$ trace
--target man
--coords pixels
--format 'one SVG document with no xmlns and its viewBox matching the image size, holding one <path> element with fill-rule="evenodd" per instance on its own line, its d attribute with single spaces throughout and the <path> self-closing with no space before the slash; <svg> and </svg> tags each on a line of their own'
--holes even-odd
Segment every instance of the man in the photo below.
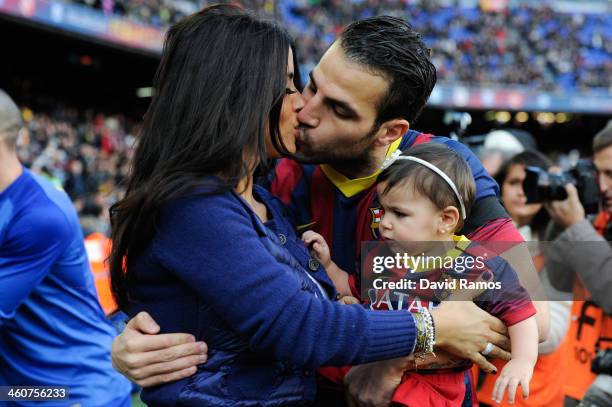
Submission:
<svg viewBox="0 0 612 407">
<path fill-rule="evenodd" d="M 286 159 L 277 164 L 271 186 L 272 192 L 284 201 L 299 228 L 311 227 L 325 237 L 330 244 L 333 260 L 345 270 L 355 270 L 355 260 L 360 258 L 360 242 L 376 239 L 378 223 L 375 190 L 376 177 L 384 160 L 397 149 L 405 150 L 421 142 L 441 142 L 457 150 L 468 160 L 478 187 L 477 202 L 467 223 L 467 232 L 476 233 L 482 239 L 521 241 L 519 236 L 497 199 L 498 187 L 467 148 L 459 143 L 408 130 L 423 108 L 436 81 L 435 69 L 429 60 L 428 52 L 417 33 L 401 19 L 389 17 L 376 17 L 352 23 L 325 54 L 311 74 L 304 96 L 306 103 L 298 117 L 304 128 L 296 143 L 299 162 Z M 143 360 L 162 361 L 149 350 L 159 349 L 138 331 L 156 333 L 140 327 L 137 321 L 152 323 L 150 319 L 143 315 L 130 322 L 128 331 L 115 342 L 113 354 L 116 367 L 134 378 L 152 383 L 160 383 L 169 378 L 178 379 L 172 374 L 185 374 L 187 366 L 184 357 L 194 345 L 182 344 L 166 350 L 168 359 L 173 361 L 175 369 L 158 369 L 156 381 L 142 374 Z M 360 393 L 360 399 L 389 398 L 389 383 L 397 384 L 401 378 L 401 370 L 391 362 L 355 367 L 349 375 L 349 390 L 368 385 L 370 389 Z M 319 266 L 313 263 L 312 271 Z M 133 352 L 125 352 L 128 346 Z"/>
<path fill-rule="evenodd" d="M 612 324 L 612 248 L 609 244 L 612 239 L 612 121 L 595 136 L 593 143 L 593 161 L 597 171 L 601 197 L 601 210 L 594 219 L 587 218 L 575 187 L 570 184 L 566 185 L 568 196 L 567 200 L 551 202 L 546 206 L 557 229 L 549 232 L 552 237 L 557 232 L 561 232 L 547 248 L 546 255 L 548 259 L 547 266 L 553 286 L 561 291 L 573 292 L 576 300 L 573 305 L 569 332 L 565 345 L 569 376 L 565 388 L 567 406 L 576 405 L 583 397 L 590 402 L 589 406 L 610 405 L 600 401 L 612 399 L 612 377 L 608 375 L 597 376 L 591 372 L 591 364 L 597 349 L 611 348 Z"/>
<path fill-rule="evenodd" d="M 69 388 L 66 400 L 51 405 L 113 406 L 129 406 L 131 384 L 112 369 L 109 351 L 115 331 L 106 320 L 97 299 L 77 215 L 67 195 L 53 186 L 50 182 L 22 167 L 17 157 L 16 144 L 21 124 L 20 111 L 7 94 L 0 89 L 0 386 L 65 386 Z M 29 404 L 13 400 L 19 405 Z"/>
</svg>

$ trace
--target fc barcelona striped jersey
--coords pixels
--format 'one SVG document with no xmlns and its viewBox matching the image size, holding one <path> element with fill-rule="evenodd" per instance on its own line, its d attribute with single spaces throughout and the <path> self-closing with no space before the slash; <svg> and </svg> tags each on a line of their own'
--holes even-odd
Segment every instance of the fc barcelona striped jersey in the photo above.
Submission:
<svg viewBox="0 0 612 407">
<path fill-rule="evenodd" d="M 349 272 L 356 272 L 361 252 L 361 242 L 378 240 L 378 227 L 382 215 L 376 192 L 376 179 L 381 170 L 363 178 L 349 179 L 328 165 L 304 165 L 289 159 L 281 159 L 277 165 L 272 176 L 271 191 L 287 205 L 290 214 L 299 230 L 309 228 L 321 234 L 330 246 L 332 259 L 341 268 Z M 487 173 L 476 156 L 463 144 L 445 137 L 440 137 L 411 130 L 390 146 L 387 156 L 397 150 L 406 151 L 412 147 L 425 142 L 434 142 L 443 144 L 462 155 L 470 166 L 477 188 L 476 201 L 493 200 L 501 216 L 489 217 L 479 214 L 475 204 L 466 223 L 473 217 L 485 220 L 476 230 L 466 233 L 471 240 L 523 241 L 506 213 L 498 202 L 499 188 L 497 184 Z"/>
</svg>

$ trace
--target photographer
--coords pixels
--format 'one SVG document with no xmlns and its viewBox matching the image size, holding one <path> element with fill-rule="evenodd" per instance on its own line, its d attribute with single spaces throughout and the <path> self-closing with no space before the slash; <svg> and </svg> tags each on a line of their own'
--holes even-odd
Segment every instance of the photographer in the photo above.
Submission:
<svg viewBox="0 0 612 407">
<path fill-rule="evenodd" d="M 565 292 L 573 292 L 575 301 L 572 310 L 572 319 L 566 345 L 567 366 L 568 378 L 565 390 L 567 407 L 573 405 L 584 398 L 581 406 L 609 406 L 612 398 L 612 380 L 609 363 L 604 363 L 604 350 L 610 347 L 610 339 L 612 335 L 612 266 L 612 248 L 606 242 L 612 239 L 612 121 L 607 127 L 595 136 L 593 144 L 594 155 L 593 161 L 597 170 L 601 204 L 599 213 L 592 219 L 586 216 L 577 188 L 571 184 L 565 185 L 568 197 L 561 201 L 550 201 L 545 205 L 554 223 L 548 230 L 548 236 L 552 243 L 546 250 L 547 262 L 551 282 L 554 287 Z M 591 370 L 592 361 L 595 357 L 594 370 L 601 374 L 597 376 Z M 602 350 L 597 359 L 595 356 L 598 350 Z M 555 239 L 550 239 L 558 233 Z"/>
<path fill-rule="evenodd" d="M 544 268 L 545 259 L 539 244 L 550 218 L 542 203 L 529 203 L 523 185 L 527 175 L 526 167 L 536 167 L 548 172 L 553 165 L 548 158 L 536 150 L 526 150 L 508 159 L 500 168 L 495 177 L 500 186 L 502 202 L 522 236 L 530 245 L 533 262 L 543 282 L 548 282 Z M 514 405 L 518 407 L 538 407 L 561 406 L 564 398 L 563 385 L 565 377 L 563 369 L 559 369 L 563 356 L 562 344 L 568 330 L 571 301 L 549 301 L 550 317 L 550 330 L 546 341 L 539 344 L 537 361 L 529 387 L 529 398 L 516 397 Z M 500 406 L 511 406 L 506 400 L 496 404 L 492 397 L 497 375 L 486 375 L 482 374 L 479 381 L 478 398 L 481 407 Z M 550 292 L 549 285 L 545 284 L 549 298 L 559 298 L 559 294 Z M 492 362 L 498 367 L 498 372 L 505 365 L 504 361 L 496 360 Z"/>
</svg>

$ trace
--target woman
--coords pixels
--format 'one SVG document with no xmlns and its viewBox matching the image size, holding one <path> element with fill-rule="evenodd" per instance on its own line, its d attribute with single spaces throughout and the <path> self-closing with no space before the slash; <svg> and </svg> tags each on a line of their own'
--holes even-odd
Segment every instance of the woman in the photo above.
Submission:
<svg viewBox="0 0 612 407">
<path fill-rule="evenodd" d="M 537 167 L 546 171 L 550 170 L 552 164 L 548 158 L 539 152 L 527 150 L 513 157 L 503 164 L 496 178 L 501 188 L 501 195 L 502 201 L 517 227 L 527 242 L 538 242 L 543 235 L 549 219 L 547 212 L 542 203 L 528 203 L 523 186 L 526 176 L 526 167 L 531 166 Z M 530 385 L 530 393 L 527 401 L 517 396 L 514 406 L 537 407 L 559 406 L 563 405 L 563 394 L 564 372 L 559 367 L 562 363 L 560 347 L 569 326 L 570 302 L 566 301 L 550 301 L 550 331 L 547 340 L 539 345 L 539 354 Z M 487 376 L 478 392 L 478 398 L 484 406 L 500 405 L 492 400 L 491 395 L 496 378 L 495 376 Z M 541 253 L 534 256 L 533 260 L 538 272 L 542 271 L 545 260 Z M 559 298 L 559 294 L 552 294 L 550 284 L 545 284 L 550 296 Z M 541 272 L 540 276 L 543 281 L 547 281 L 546 272 Z M 501 369 L 505 363 L 501 361 L 497 361 L 496 365 Z M 506 406 L 511 405 L 505 401 L 500 404 Z"/>
<path fill-rule="evenodd" d="M 504 205 L 508 211 L 517 227 L 526 241 L 537 241 L 542 234 L 549 220 L 548 214 L 544 208 L 542 203 L 527 203 L 527 199 L 523 187 L 523 183 L 526 177 L 526 167 L 531 166 L 540 168 L 547 171 L 552 165 L 549 159 L 539 152 L 529 150 L 516 155 L 503 164 L 499 172 L 496 176 L 496 180 L 501 187 L 501 198 Z"/>
<path fill-rule="evenodd" d="M 113 207 L 113 251 L 110 258 L 113 290 L 119 305 L 133 315 L 146 309 L 166 332 L 187 332 L 209 343 L 208 361 L 190 378 L 143 391 L 143 400 L 154 405 L 284 405 L 313 400 L 316 387 L 311 371 L 324 364 L 346 365 L 393 358 L 431 349 L 433 337 L 425 335 L 434 327 L 427 313 L 412 316 L 404 312 L 371 312 L 359 306 L 342 306 L 334 302 L 335 289 L 320 266 L 314 269 L 307 249 L 300 241 L 284 214 L 284 207 L 264 190 L 252 184 L 256 168 L 264 167 L 268 158 L 293 153 L 298 132 L 297 113 L 304 103 L 293 82 L 299 82 L 293 50 L 287 33 L 273 24 L 255 19 L 235 6 L 211 6 L 170 28 L 154 85 L 155 92 L 136 151 L 126 197 Z M 460 329 L 449 310 L 435 312 L 437 344 L 465 357 L 466 349 L 448 338 Z M 483 349 L 489 338 L 473 327 L 473 347 Z"/>
</svg>

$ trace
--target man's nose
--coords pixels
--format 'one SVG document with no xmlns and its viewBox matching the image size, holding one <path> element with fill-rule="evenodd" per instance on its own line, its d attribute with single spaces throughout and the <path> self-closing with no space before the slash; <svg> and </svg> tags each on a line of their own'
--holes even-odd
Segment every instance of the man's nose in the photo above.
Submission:
<svg viewBox="0 0 612 407">
<path fill-rule="evenodd" d="M 605 175 L 601 173 L 600 172 L 597 176 L 598 185 L 601 193 L 604 194 L 609 190 L 610 190 L 610 186 L 606 179 Z"/>
<path fill-rule="evenodd" d="M 304 104 L 299 112 L 297 117 L 300 124 L 307 127 L 314 128 L 318 126 L 320 122 L 317 106 L 316 107 L 317 100 L 316 96 L 308 98 L 304 98 Z"/>
</svg>

